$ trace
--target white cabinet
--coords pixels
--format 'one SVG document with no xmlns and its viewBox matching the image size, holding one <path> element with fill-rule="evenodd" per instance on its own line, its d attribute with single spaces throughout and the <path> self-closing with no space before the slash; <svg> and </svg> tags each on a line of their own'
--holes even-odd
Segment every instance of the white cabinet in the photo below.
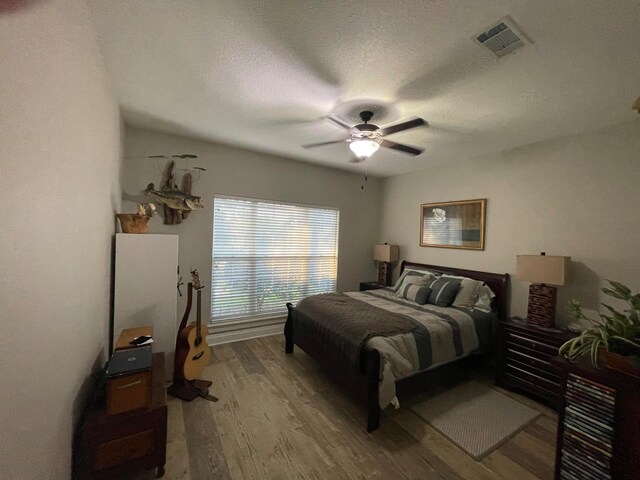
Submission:
<svg viewBox="0 0 640 480">
<path fill-rule="evenodd" d="M 165 351 L 168 378 L 172 378 L 175 341 L 178 326 L 177 321 L 178 235 L 137 234 L 123 234 L 116 234 L 115 267 L 114 317 L 114 343 L 123 329 L 149 325 L 153 326 L 154 338 L 153 350 L 157 352 Z"/>
</svg>

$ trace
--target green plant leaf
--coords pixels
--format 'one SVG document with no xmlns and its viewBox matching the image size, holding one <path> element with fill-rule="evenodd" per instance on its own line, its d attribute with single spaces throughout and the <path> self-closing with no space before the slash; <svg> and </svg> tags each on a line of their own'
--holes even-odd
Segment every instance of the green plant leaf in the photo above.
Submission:
<svg viewBox="0 0 640 480">
<path fill-rule="evenodd" d="M 601 290 L 606 294 L 613 297 L 629 301 L 631 297 L 631 290 L 624 285 L 618 282 L 607 280 L 612 288 L 605 287 Z"/>
<path fill-rule="evenodd" d="M 622 342 L 630 345 L 640 350 L 640 344 L 633 340 L 624 337 L 618 336 L 613 336 L 612 338 Z"/>
<path fill-rule="evenodd" d="M 631 289 L 623 284 L 622 283 L 610 280 L 607 280 L 612 287 L 617 291 L 623 294 L 631 296 Z"/>
<path fill-rule="evenodd" d="M 577 320 L 585 318 L 584 317 L 584 315 L 582 311 L 579 303 L 574 304 L 570 302 L 567 307 L 567 311 L 568 311 L 570 317 Z"/>
<path fill-rule="evenodd" d="M 598 357 L 598 350 L 600 346 L 600 341 L 595 339 L 591 345 L 591 360 L 594 367 L 599 368 Z"/>
<path fill-rule="evenodd" d="M 609 336 L 605 331 L 601 331 L 601 340 L 607 350 L 609 350 Z"/>
<path fill-rule="evenodd" d="M 602 303 L 601 305 L 611 312 L 614 316 L 618 318 L 625 319 L 627 318 L 626 315 L 620 312 L 614 308 L 607 304 Z"/>
<path fill-rule="evenodd" d="M 618 282 L 608 280 L 609 285 L 601 290 L 609 296 L 626 301 L 632 308 L 623 312 L 603 302 L 602 307 L 604 311 L 599 313 L 599 318 L 593 319 L 586 316 L 583 312 L 579 301 L 573 300 L 568 303 L 567 308 L 573 318 L 588 321 L 591 326 L 583 331 L 579 336 L 567 342 L 559 349 L 559 353 L 571 361 L 588 352 L 592 363 L 598 368 L 599 349 L 604 348 L 609 351 L 621 353 L 629 352 L 630 348 L 637 349 L 640 353 L 640 294 L 632 295 L 631 289 Z"/>
<path fill-rule="evenodd" d="M 602 288 L 602 292 L 612 297 L 619 298 L 617 299 L 627 300 L 628 298 L 629 297 L 619 293 L 614 290 L 607 288 Z"/>
<path fill-rule="evenodd" d="M 561 346 L 558 353 L 569 360 L 574 361 L 591 348 L 589 343 L 583 343 L 581 337 L 577 337 L 566 342 Z"/>
</svg>

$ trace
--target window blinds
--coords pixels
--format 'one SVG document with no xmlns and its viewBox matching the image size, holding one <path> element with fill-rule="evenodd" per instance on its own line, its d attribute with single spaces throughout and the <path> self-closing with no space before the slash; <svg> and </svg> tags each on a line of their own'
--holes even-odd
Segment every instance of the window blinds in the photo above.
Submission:
<svg viewBox="0 0 640 480">
<path fill-rule="evenodd" d="M 286 302 L 294 303 L 306 296 L 336 290 L 339 211 L 332 209 L 271 202 L 246 198 L 215 196 L 214 202 L 211 322 L 241 317 L 253 317 L 286 311 Z"/>
</svg>

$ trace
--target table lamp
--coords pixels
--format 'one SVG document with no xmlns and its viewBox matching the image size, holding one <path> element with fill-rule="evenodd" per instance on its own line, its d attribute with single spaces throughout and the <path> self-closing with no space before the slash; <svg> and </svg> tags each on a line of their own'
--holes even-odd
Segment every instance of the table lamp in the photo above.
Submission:
<svg viewBox="0 0 640 480">
<path fill-rule="evenodd" d="M 389 245 L 387 243 L 383 244 L 374 245 L 374 260 L 378 261 L 378 285 L 388 286 L 391 285 L 391 269 L 390 267 L 391 263 L 397 261 L 399 257 L 399 249 L 397 245 Z"/>
<path fill-rule="evenodd" d="M 539 255 L 517 255 L 516 279 L 532 282 L 529 288 L 527 318 L 528 322 L 546 327 L 554 327 L 557 288 L 549 285 L 564 285 L 570 257 L 562 256 L 550 256 L 543 252 Z"/>
</svg>

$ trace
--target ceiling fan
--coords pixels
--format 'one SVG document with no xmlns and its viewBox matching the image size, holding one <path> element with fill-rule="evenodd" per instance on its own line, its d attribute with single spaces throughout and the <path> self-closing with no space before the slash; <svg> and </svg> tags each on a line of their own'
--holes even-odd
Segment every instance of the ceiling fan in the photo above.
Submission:
<svg viewBox="0 0 640 480">
<path fill-rule="evenodd" d="M 429 125 L 424 119 L 419 118 L 381 128 L 376 125 L 368 123 L 373 118 L 373 112 L 367 110 L 360 112 L 359 116 L 364 123 L 353 126 L 350 126 L 338 118 L 330 115 L 325 117 L 342 128 L 346 129 L 349 133 L 349 137 L 340 140 L 304 145 L 303 148 L 311 148 L 344 142 L 349 144 L 350 149 L 354 154 L 356 158 L 355 162 L 359 162 L 363 161 L 377 151 L 380 146 L 400 151 L 415 156 L 423 152 L 423 149 L 420 149 L 406 145 L 390 141 L 383 138 L 388 135 L 413 128 Z"/>
</svg>

